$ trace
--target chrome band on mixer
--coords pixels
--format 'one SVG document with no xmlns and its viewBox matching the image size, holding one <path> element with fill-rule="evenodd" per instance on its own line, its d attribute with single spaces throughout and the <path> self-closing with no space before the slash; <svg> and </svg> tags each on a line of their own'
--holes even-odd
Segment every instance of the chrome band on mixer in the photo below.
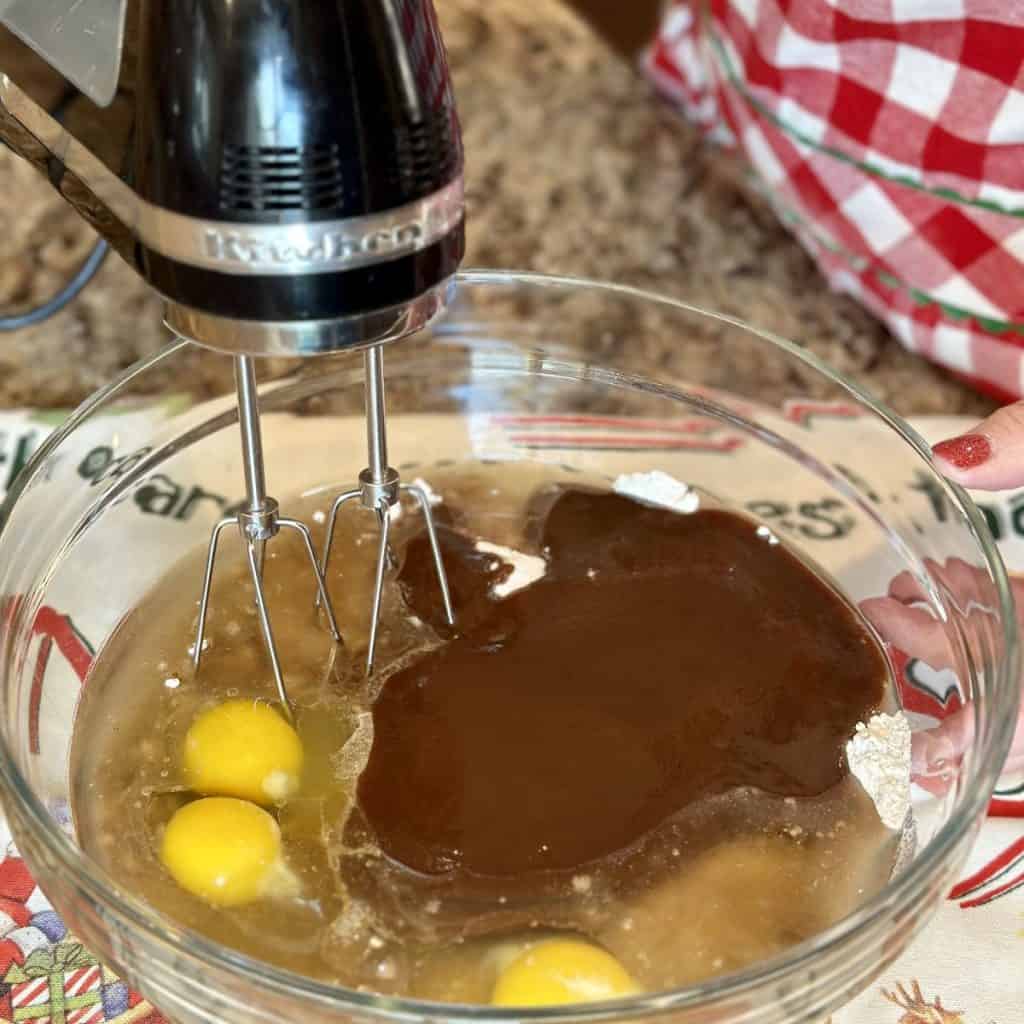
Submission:
<svg viewBox="0 0 1024 1024">
<path fill-rule="evenodd" d="M 461 176 L 435 193 L 398 208 L 359 217 L 288 224 L 249 224 L 198 219 L 141 202 L 138 212 L 138 235 L 152 248 L 167 257 L 194 266 L 240 275 L 327 273 L 361 267 L 421 251 L 443 238 L 462 221 L 464 204 L 464 183 Z"/>
<path fill-rule="evenodd" d="M 356 316 L 326 320 L 274 321 L 239 320 L 207 313 L 175 302 L 167 302 L 164 322 L 174 333 L 188 341 L 224 352 L 262 356 L 305 356 L 355 349 L 403 337 L 428 326 L 447 306 L 455 285 L 454 279 L 449 279 L 408 302 Z"/>
</svg>

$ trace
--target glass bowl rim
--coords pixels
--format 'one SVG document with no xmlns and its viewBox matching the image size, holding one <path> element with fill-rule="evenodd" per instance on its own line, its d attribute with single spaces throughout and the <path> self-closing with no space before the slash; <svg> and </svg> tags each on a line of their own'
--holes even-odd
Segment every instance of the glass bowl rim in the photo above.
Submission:
<svg viewBox="0 0 1024 1024">
<path fill-rule="evenodd" d="M 358 1012 L 383 1021 L 419 1021 L 441 1017 L 452 1024 L 525 1021 L 560 1024 L 649 1016 L 700 1007 L 715 999 L 738 998 L 786 977 L 828 951 L 834 952 L 867 929 L 887 911 L 908 904 L 919 887 L 961 843 L 984 810 L 1012 740 L 1019 702 L 1019 650 L 1014 601 L 1004 564 L 983 515 L 963 489 L 936 473 L 964 518 L 991 575 L 998 596 L 1004 655 L 993 685 L 1010 705 L 990 726 L 991 736 L 962 804 L 903 872 L 853 913 L 782 954 L 739 971 L 695 985 L 592 1004 L 526 1009 L 440 1003 L 365 993 L 318 981 L 236 952 L 191 931 L 176 926 L 135 897 L 125 893 L 81 852 L 56 825 L 21 773 L 0 729 L 0 783 L 51 856 L 56 856 L 75 884 L 114 918 L 182 958 L 238 975 L 256 988 L 316 1002 L 329 1011 Z M 710 311 L 649 290 L 592 279 L 519 271 L 468 269 L 456 274 L 456 282 L 472 285 L 571 289 L 625 298 L 729 325 L 780 350 L 848 393 L 933 466 L 930 447 L 909 424 L 862 388 L 798 345 L 734 317 Z M 172 356 L 189 342 L 179 338 L 122 372 L 79 405 L 39 446 L 0 505 L 0 537 L 8 527 L 11 510 L 40 466 L 77 428 L 132 380 Z M 669 380 L 662 391 L 667 395 L 679 389 Z"/>
</svg>

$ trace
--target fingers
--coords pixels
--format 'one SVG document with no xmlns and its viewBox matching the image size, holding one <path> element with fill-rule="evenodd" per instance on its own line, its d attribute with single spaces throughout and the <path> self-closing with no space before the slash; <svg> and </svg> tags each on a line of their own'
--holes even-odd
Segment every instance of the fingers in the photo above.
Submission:
<svg viewBox="0 0 1024 1024">
<path fill-rule="evenodd" d="M 1014 739 L 1004 767 L 1004 772 L 1010 774 L 1016 774 L 1024 771 L 1024 704 L 1022 704 L 1018 717 Z"/>
<path fill-rule="evenodd" d="M 932 580 L 944 590 L 948 598 L 952 599 L 957 606 L 963 608 L 972 600 L 977 601 L 986 590 L 991 594 L 992 590 L 987 573 L 961 559 L 952 558 L 943 563 L 925 558 L 925 567 Z M 929 601 L 929 596 L 918 578 L 907 570 L 894 577 L 889 586 L 889 596 L 906 603 Z"/>
<path fill-rule="evenodd" d="M 893 578 L 888 589 L 888 596 L 893 599 L 902 603 L 909 604 L 928 601 L 928 595 L 916 576 L 908 571 L 903 571 Z"/>
<path fill-rule="evenodd" d="M 935 445 L 933 451 L 937 468 L 952 480 L 968 488 L 980 490 L 1002 490 L 1024 486 L 1024 403 L 1018 402 L 998 410 L 970 432 Z M 879 620 L 876 627 L 883 636 L 893 633 L 891 642 L 910 652 L 895 635 L 903 636 L 909 642 L 938 654 L 938 639 L 932 630 L 915 642 L 910 634 L 913 624 L 908 617 L 900 615 L 878 598 L 874 614 Z M 953 753 L 966 742 L 964 730 L 946 733 L 944 726 L 926 735 L 933 738 L 916 741 L 921 748 L 920 758 L 940 757 L 947 744 Z M 904 573 L 892 581 L 889 600 L 893 603 L 923 601 L 922 589 L 911 575 Z M 1024 706 L 1016 724 L 1015 738 L 1005 766 L 1007 772 L 1024 771 Z M 1012 578 L 1011 585 L 1018 609 L 1018 620 L 1024 613 L 1024 579 Z"/>
<path fill-rule="evenodd" d="M 912 739 L 912 773 L 915 778 L 925 778 L 943 774 L 955 760 L 967 752 L 974 739 L 974 710 L 972 705 L 964 705 L 930 730 L 914 732 Z M 1017 717 L 1013 742 L 1002 770 L 1004 775 L 1015 775 L 1024 770 L 1024 705 Z"/>
<path fill-rule="evenodd" d="M 937 468 L 948 478 L 965 487 L 981 490 L 1000 490 L 1024 486 L 1024 403 L 1018 402 L 998 410 L 968 433 L 936 444 L 933 448 Z"/>
<path fill-rule="evenodd" d="M 941 564 L 932 559 L 925 559 L 925 569 L 948 601 L 963 612 L 973 605 L 994 609 L 996 602 L 995 590 L 986 571 L 959 558 L 952 558 Z M 887 595 L 904 603 L 930 603 L 930 597 L 917 577 L 905 570 L 892 579 Z M 1016 597 L 1024 596 L 1024 580 L 1016 579 L 1010 581 Z"/>
<path fill-rule="evenodd" d="M 891 580 L 887 597 L 868 599 L 860 603 L 861 610 L 883 638 L 898 649 L 938 670 L 955 667 L 949 627 L 938 620 L 926 609 L 929 599 L 917 576 L 904 571 Z M 974 738 L 973 712 L 970 706 L 965 706 L 946 718 L 933 729 L 915 732 L 912 743 L 912 770 L 915 778 L 940 777 L 968 749 Z M 989 617 L 979 608 L 992 604 L 992 586 L 985 571 L 959 559 L 951 559 L 942 564 L 927 559 L 925 565 L 929 574 L 962 612 L 974 604 L 967 616 L 967 633 L 981 627 L 980 616 Z M 1024 708 L 1022 704 L 1015 726 L 1015 736 L 1003 770 L 1010 774 L 1024 772 Z M 1024 617 L 1024 578 L 1017 576 L 1009 579 L 1020 619 Z"/>
<path fill-rule="evenodd" d="M 934 669 L 955 668 L 956 658 L 951 648 L 949 628 L 924 608 L 914 605 L 922 600 L 919 584 L 909 573 L 893 579 L 890 592 L 893 596 L 868 599 L 860 603 L 861 611 L 886 641 L 909 656 L 921 660 Z M 912 744 L 913 775 L 917 778 L 939 776 L 970 747 L 974 737 L 973 710 L 968 704 L 952 714 L 933 729 L 915 732 Z M 1022 705 L 1015 726 L 1015 736 L 1004 767 L 1006 773 L 1024 772 L 1024 705 Z M 1019 599 L 1024 596 L 1024 580 L 1013 580 Z M 974 612 L 967 621 L 969 633 L 972 619 L 978 629 L 977 616 L 984 613 Z"/>
<path fill-rule="evenodd" d="M 866 599 L 860 603 L 861 611 L 882 637 L 896 648 L 936 669 L 951 668 L 954 663 L 949 646 L 946 626 L 924 609 L 907 605 L 892 597 Z"/>
<path fill-rule="evenodd" d="M 865 599 L 858 604 L 862 612 L 884 640 L 910 657 L 921 660 L 935 670 L 950 669 L 958 673 L 966 671 L 965 660 L 976 660 L 986 655 L 994 644 L 1000 644 L 991 612 L 978 605 L 963 613 L 954 613 L 955 617 L 951 622 L 942 622 L 931 610 L 916 603 L 908 604 L 891 597 Z"/>
<path fill-rule="evenodd" d="M 951 714 L 932 729 L 914 732 L 912 738 L 911 772 L 914 779 L 932 778 L 946 774 L 962 755 L 969 749 L 974 737 L 974 726 L 973 709 L 969 706 L 964 706 Z"/>
</svg>

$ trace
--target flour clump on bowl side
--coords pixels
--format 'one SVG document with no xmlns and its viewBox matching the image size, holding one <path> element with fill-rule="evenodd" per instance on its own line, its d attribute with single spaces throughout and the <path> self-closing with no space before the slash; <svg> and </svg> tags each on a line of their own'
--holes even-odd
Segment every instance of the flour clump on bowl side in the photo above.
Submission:
<svg viewBox="0 0 1024 1024">
<path fill-rule="evenodd" d="M 873 716 L 865 723 L 857 723 L 855 734 L 847 745 L 847 755 L 851 771 L 874 802 L 882 822 L 890 829 L 902 829 L 910 808 L 911 729 L 903 713 L 889 714 L 881 713 Z"/>
</svg>

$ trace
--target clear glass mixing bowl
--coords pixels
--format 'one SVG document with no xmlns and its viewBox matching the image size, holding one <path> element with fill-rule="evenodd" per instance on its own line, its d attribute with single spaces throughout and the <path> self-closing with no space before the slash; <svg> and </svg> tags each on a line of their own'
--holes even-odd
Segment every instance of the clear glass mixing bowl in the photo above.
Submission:
<svg viewBox="0 0 1024 1024">
<path fill-rule="evenodd" d="M 1003 567 L 977 509 L 933 470 L 927 446 L 907 425 L 796 347 L 720 317 L 634 290 L 537 276 L 476 273 L 462 276 L 451 309 L 426 336 L 395 345 L 386 352 L 391 458 L 407 476 L 430 477 L 431 464 L 470 458 L 552 461 L 570 470 L 612 473 L 663 470 L 746 510 L 830 574 L 855 601 L 883 595 L 898 572 L 910 571 L 938 624 L 949 653 L 928 677 L 965 705 L 967 743 L 962 755 L 934 758 L 923 768 L 899 866 L 884 891 L 838 925 L 769 962 L 695 987 L 591 1006 L 528 1012 L 424 1004 L 333 988 L 257 963 L 177 927 L 122 890 L 77 849 L 69 813 L 68 758 L 73 719 L 88 663 L 124 614 L 170 564 L 206 543 L 211 527 L 243 491 L 233 394 L 190 400 L 196 355 L 178 343 L 131 370 L 84 405 L 44 444 L 7 499 L 0 534 L 0 589 L 5 611 L 0 660 L 0 775 L 14 836 L 36 879 L 77 936 L 175 1021 L 585 1021 L 655 1017 L 676 1022 L 818 1022 L 852 997 L 899 955 L 955 881 L 1009 745 L 1019 695 L 1014 614 Z M 335 356 L 286 369 L 261 389 L 270 491 L 283 501 L 301 491 L 331 492 L 354 480 L 366 457 L 361 434 L 361 360 Z M 910 720 L 919 737 L 936 723 L 918 707 Z M 137 397 L 163 390 L 162 402 Z"/>
</svg>

